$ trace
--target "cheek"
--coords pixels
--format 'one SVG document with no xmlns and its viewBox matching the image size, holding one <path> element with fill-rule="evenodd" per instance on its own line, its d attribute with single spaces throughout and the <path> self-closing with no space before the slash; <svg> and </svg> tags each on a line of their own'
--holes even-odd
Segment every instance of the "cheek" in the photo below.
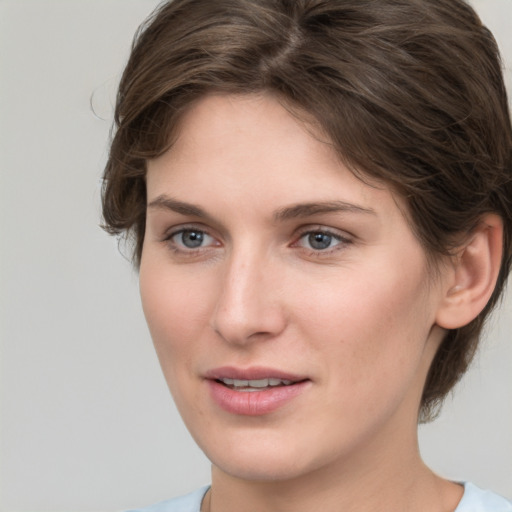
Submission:
<svg viewBox="0 0 512 512">
<path fill-rule="evenodd" d="M 140 293 L 145 316 L 164 377 L 175 402 L 185 421 L 190 414 L 200 414 L 196 406 L 199 402 L 196 387 L 187 385 L 195 379 L 194 367 L 201 350 L 197 342 L 201 337 L 203 331 L 208 324 L 208 308 L 207 287 L 203 281 L 174 272 L 169 272 L 169 265 L 159 265 L 142 261 L 140 272 Z"/>
<path fill-rule="evenodd" d="M 428 337 L 432 322 L 430 312 L 425 295 L 425 278 L 420 266 L 413 271 L 396 265 L 401 271 L 383 273 L 380 268 L 366 268 L 363 273 L 348 271 L 346 279 L 340 278 L 330 284 L 323 282 L 319 287 L 310 282 L 308 299 L 301 299 L 297 306 L 298 318 L 310 318 L 308 323 L 303 322 L 302 327 L 316 352 L 326 354 L 326 362 L 332 370 L 326 374 L 332 381 L 362 395 L 371 394 L 376 388 L 397 385 L 401 379 L 412 379 L 423 353 L 424 345 Z"/>
<path fill-rule="evenodd" d="M 192 352 L 201 333 L 208 326 L 210 305 L 211 301 L 209 297 L 211 288 L 202 276 L 192 275 L 182 272 L 169 272 L 169 265 L 159 265 L 143 259 L 140 271 L 140 289 L 142 304 L 146 320 L 161 364 L 166 376 L 172 366 L 181 365 L 192 358 Z"/>
</svg>

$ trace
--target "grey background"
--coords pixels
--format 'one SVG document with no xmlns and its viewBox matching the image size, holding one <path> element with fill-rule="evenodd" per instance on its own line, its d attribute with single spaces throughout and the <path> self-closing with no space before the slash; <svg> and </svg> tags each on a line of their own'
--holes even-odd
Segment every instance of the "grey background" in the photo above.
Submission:
<svg viewBox="0 0 512 512">
<path fill-rule="evenodd" d="M 210 481 L 208 463 L 189 438 L 171 402 L 140 309 L 136 275 L 119 253 L 116 243 L 99 229 L 100 176 L 105 161 L 114 93 L 136 27 L 158 2 L 149 0 L 0 0 L 0 332 L 1 336 L 0 397 L 0 511 L 7 512 L 113 511 L 144 505 L 186 492 Z M 454 479 L 467 479 L 512 498 L 512 301 L 509 296 L 491 327 L 474 366 L 434 424 L 421 428 L 421 447 L 426 461 L 442 474 Z M 480 0 L 473 3 L 497 37 L 506 60 L 509 89 L 512 72 L 512 2 L 508 0 Z"/>
</svg>

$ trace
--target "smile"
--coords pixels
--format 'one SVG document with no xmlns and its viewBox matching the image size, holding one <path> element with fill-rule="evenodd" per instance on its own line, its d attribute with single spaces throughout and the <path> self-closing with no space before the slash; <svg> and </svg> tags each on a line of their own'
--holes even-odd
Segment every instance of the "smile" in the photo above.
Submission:
<svg viewBox="0 0 512 512">
<path fill-rule="evenodd" d="M 268 378 L 253 380 L 249 380 L 226 378 L 222 378 L 217 380 L 229 388 L 237 391 L 248 392 L 257 392 L 269 388 L 280 386 L 288 386 L 292 384 L 292 380 L 273 378 Z"/>
<path fill-rule="evenodd" d="M 252 416 L 259 416 L 269 414 L 283 407 L 310 388 L 312 381 L 307 377 L 291 374 L 274 369 L 255 367 L 248 369 L 241 369 L 230 367 L 224 367 L 207 372 L 205 381 L 209 390 L 209 395 L 215 405 L 227 412 L 235 415 Z"/>
</svg>

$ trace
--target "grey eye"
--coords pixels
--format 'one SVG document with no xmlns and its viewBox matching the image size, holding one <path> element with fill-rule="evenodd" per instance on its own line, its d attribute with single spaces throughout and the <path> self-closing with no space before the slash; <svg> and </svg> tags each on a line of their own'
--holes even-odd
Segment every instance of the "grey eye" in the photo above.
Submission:
<svg viewBox="0 0 512 512">
<path fill-rule="evenodd" d="M 174 242 L 177 244 L 185 247 L 191 249 L 197 248 L 203 246 L 205 242 L 210 242 L 212 237 L 211 237 L 202 231 L 189 229 L 190 230 L 184 230 L 174 235 Z"/>
<path fill-rule="evenodd" d="M 186 247 L 193 248 L 199 247 L 203 243 L 204 237 L 204 233 L 197 231 L 184 231 L 181 236 L 182 242 Z"/>
<path fill-rule="evenodd" d="M 314 233 L 309 233 L 307 236 L 307 241 L 311 248 L 318 250 L 322 250 L 326 249 L 330 247 L 333 240 L 337 242 L 332 235 L 325 233 L 319 232 Z"/>
</svg>

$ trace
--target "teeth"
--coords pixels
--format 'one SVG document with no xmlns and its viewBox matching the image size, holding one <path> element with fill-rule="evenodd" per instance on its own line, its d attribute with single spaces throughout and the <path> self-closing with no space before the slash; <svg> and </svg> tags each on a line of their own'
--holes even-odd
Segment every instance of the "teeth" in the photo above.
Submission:
<svg viewBox="0 0 512 512">
<path fill-rule="evenodd" d="M 259 388 L 268 387 L 269 385 L 269 379 L 261 379 L 259 380 L 250 380 L 249 382 L 249 386 L 252 387 Z"/>
<path fill-rule="evenodd" d="M 245 380 L 237 379 L 223 378 L 219 380 L 228 386 L 232 386 L 235 388 L 265 388 L 270 386 L 289 385 L 293 382 L 285 379 L 270 378 L 254 380 Z"/>
</svg>

